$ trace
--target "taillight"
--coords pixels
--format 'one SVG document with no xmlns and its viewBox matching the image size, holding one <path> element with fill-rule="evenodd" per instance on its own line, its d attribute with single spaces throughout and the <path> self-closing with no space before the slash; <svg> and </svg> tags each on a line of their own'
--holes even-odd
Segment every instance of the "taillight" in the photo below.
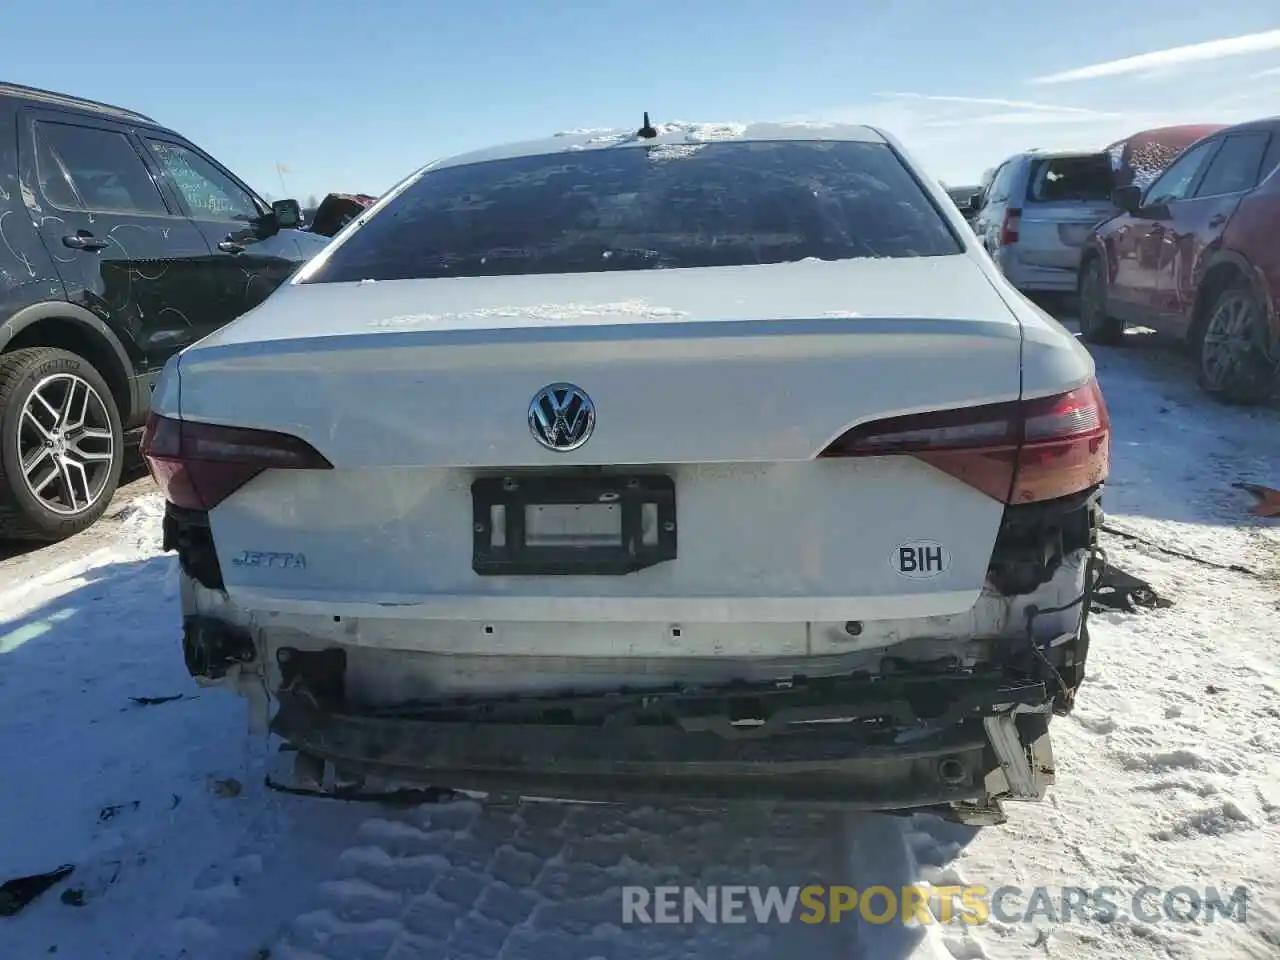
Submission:
<svg viewBox="0 0 1280 960">
<path fill-rule="evenodd" d="M 1109 469 L 1109 420 L 1104 400 L 1095 380 L 1056 396 L 889 418 L 860 425 L 839 436 L 819 456 L 825 458 L 908 455 L 924 461 L 1001 502 L 1012 504 L 1055 499 L 1089 488 L 1105 480 Z"/>
<path fill-rule="evenodd" d="M 1023 439 L 1019 449 L 1017 475 L 1009 503 L 1020 503 L 1049 500 L 1087 489 L 1103 481 L 1109 472 L 1110 454 L 1109 418 L 1102 394 L 1094 379 L 1081 387 L 1060 395 L 1023 402 Z"/>
<path fill-rule="evenodd" d="M 177 506 L 198 510 L 210 510 L 263 471 L 271 469 L 332 469 L 332 464 L 302 439 L 290 435 L 269 431 L 172 419 L 152 413 L 148 418 L 142 437 L 141 449 L 152 476 L 167 500 Z"/>
<path fill-rule="evenodd" d="M 1006 208 L 1002 222 L 999 241 L 1001 246 L 1016 244 L 1019 238 L 1021 210 L 1017 208 Z"/>
</svg>

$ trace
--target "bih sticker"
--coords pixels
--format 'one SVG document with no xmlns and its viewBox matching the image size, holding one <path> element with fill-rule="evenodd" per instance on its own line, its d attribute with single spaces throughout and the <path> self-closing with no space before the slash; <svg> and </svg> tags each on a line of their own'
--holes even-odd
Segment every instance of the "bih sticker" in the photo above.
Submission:
<svg viewBox="0 0 1280 960">
<path fill-rule="evenodd" d="M 894 549 L 889 558 L 890 565 L 898 575 L 912 579 L 927 579 L 940 575 L 949 569 L 951 562 L 950 553 L 944 545 L 930 540 L 914 540 L 903 544 Z"/>
</svg>

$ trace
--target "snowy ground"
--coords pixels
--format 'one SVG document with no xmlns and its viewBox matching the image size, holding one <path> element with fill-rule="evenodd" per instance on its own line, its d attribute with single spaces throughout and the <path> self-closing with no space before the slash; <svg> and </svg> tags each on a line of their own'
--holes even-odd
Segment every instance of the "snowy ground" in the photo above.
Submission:
<svg viewBox="0 0 1280 960">
<path fill-rule="evenodd" d="M 1099 351 L 1099 365 L 1116 430 L 1115 467 L 1106 502 L 1110 524 L 1150 543 L 1107 537 L 1110 558 L 1176 601 L 1170 610 L 1095 617 L 1091 673 L 1075 715 L 1055 724 L 1059 782 L 1047 804 L 1009 808 L 1010 824 L 977 832 L 921 816 L 906 820 L 813 813 L 736 813 L 527 804 L 507 809 L 460 803 L 402 811 L 282 796 L 260 785 L 266 745 L 247 737 L 238 700 L 194 688 L 179 659 L 173 559 L 158 552 L 160 504 L 144 483 L 125 491 L 111 518 L 72 543 L 0 561 L 0 753 L 5 761 L 0 823 L 0 880 L 74 863 L 76 872 L 14 918 L 0 919 L 2 960 L 137 958 L 590 958 L 908 958 L 1264 958 L 1280 952 L 1280 525 L 1250 517 L 1236 480 L 1280 485 L 1280 410 L 1235 411 L 1204 401 L 1177 359 L 1139 334 L 1123 349 Z M 1140 886 L 1251 889 L 1246 923 L 1097 922 L 1076 916 L 1057 923 L 936 924 L 924 931 L 864 924 L 620 926 L 619 887 L 624 884 L 885 884 L 915 882 L 1115 889 L 1121 911 Z M 1257 571 L 1251 576 L 1170 555 L 1158 546 Z M 182 699 L 146 706 L 129 698 L 178 695 Z M 66 904 L 64 892 L 78 890 L 83 905 Z"/>
</svg>

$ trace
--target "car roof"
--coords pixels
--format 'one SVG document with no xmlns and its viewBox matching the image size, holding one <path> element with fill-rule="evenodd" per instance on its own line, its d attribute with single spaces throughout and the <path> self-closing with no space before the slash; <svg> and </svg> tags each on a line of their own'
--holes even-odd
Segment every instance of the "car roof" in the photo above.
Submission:
<svg viewBox="0 0 1280 960">
<path fill-rule="evenodd" d="M 0 97 L 6 97 L 41 105 L 62 108 L 71 108 L 79 111 L 160 127 L 153 119 L 136 111 L 106 103 L 63 93 L 4 81 L 0 81 Z"/>
<path fill-rule="evenodd" d="M 1090 158 L 1104 156 L 1107 152 L 1103 149 L 1050 150 L 1033 149 L 1025 152 L 1019 156 L 1025 160 Z"/>
<path fill-rule="evenodd" d="M 1181 150 L 1179 154 L 1187 152 L 1205 142 L 1213 139 L 1235 134 L 1254 132 L 1274 134 L 1280 133 L 1280 115 L 1266 118 L 1261 118 L 1230 126 L 1223 126 L 1211 129 L 1196 139 L 1186 144 Z"/>
<path fill-rule="evenodd" d="M 1206 139 L 1210 136 L 1219 136 L 1236 133 L 1257 131 L 1271 133 L 1280 132 L 1280 115 L 1266 118 L 1257 119 L 1218 130 L 1202 139 Z"/>
<path fill-rule="evenodd" d="M 718 142 L 807 141 L 818 140 L 886 143 L 887 137 L 873 127 L 853 124 L 807 122 L 787 122 L 727 123 L 677 121 L 652 125 L 657 137 L 646 138 L 639 136 L 636 128 L 602 128 L 569 130 L 545 138 L 505 144 L 448 157 L 431 164 L 430 169 L 499 160 L 571 152 L 635 146 L 693 147 Z"/>
</svg>

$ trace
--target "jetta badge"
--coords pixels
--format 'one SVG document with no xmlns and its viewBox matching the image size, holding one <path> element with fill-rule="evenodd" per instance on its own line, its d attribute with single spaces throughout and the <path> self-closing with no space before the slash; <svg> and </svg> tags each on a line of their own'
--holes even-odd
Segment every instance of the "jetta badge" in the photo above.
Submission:
<svg viewBox="0 0 1280 960">
<path fill-rule="evenodd" d="M 530 403 L 528 411 L 528 422 L 532 435 L 545 448 L 559 452 L 567 452 L 581 447 L 590 437 L 595 427 L 595 409 L 592 400 L 580 387 L 570 383 L 557 383 L 546 386 L 536 393 Z"/>
</svg>

